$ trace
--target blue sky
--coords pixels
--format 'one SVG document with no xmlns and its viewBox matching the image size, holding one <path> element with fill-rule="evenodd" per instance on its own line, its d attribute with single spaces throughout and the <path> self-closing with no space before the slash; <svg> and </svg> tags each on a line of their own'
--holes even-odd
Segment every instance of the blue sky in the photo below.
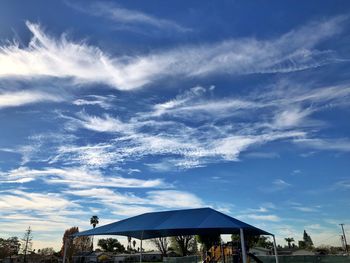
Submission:
<svg viewBox="0 0 350 263">
<path fill-rule="evenodd" d="M 349 1 L 309 1 L 305 2 L 273 1 L 268 5 L 262 1 L 124 1 L 50 1 L 1 1 L 0 15 L 0 231 L 3 236 L 21 235 L 29 224 L 34 229 L 35 247 L 51 246 L 59 248 L 64 229 L 76 225 L 83 229 L 89 228 L 89 218 L 96 213 L 103 224 L 148 211 L 210 206 L 276 234 L 280 244 L 286 236 L 299 240 L 305 228 L 316 244 L 340 245 L 340 222 L 350 225 L 349 192 L 350 113 L 349 46 L 350 34 Z"/>
</svg>

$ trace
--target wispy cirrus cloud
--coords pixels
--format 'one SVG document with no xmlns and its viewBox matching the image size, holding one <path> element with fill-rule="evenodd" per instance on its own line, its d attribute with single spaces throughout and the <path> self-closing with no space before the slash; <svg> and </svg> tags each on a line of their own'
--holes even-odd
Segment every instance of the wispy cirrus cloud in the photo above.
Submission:
<svg viewBox="0 0 350 263">
<path fill-rule="evenodd" d="M 350 150 L 350 140 L 347 138 L 299 138 L 294 140 L 296 144 L 302 147 L 312 148 L 314 149 L 321 150 L 325 150 L 341 152 L 349 152 Z"/>
<path fill-rule="evenodd" d="M 136 57 L 130 56 L 113 57 L 100 49 L 82 42 L 74 42 L 69 40 L 64 35 L 57 39 L 46 34 L 39 25 L 27 22 L 27 26 L 33 35 L 28 47 L 21 48 L 17 43 L 0 46 L 0 77 L 18 77 L 22 78 L 55 77 L 71 80 L 73 84 L 81 85 L 101 83 L 122 90 L 136 89 L 166 77 L 182 76 L 187 77 L 204 77 L 214 74 L 240 74 L 290 72 L 303 70 L 341 61 L 334 52 L 314 49 L 317 44 L 339 32 L 346 17 L 336 17 L 325 21 L 317 21 L 283 35 L 278 38 L 269 40 L 241 39 L 228 40 L 213 44 L 204 44 L 200 46 L 185 46 L 163 51 L 155 51 L 150 54 L 140 55 Z"/>
<path fill-rule="evenodd" d="M 270 185 L 261 187 L 260 188 L 261 191 L 267 193 L 272 193 L 285 190 L 293 186 L 289 183 L 284 180 L 279 178 L 272 181 Z"/>
<path fill-rule="evenodd" d="M 16 210 L 18 211 L 29 210 L 40 211 L 44 210 L 49 211 L 58 211 L 62 209 L 70 208 L 79 207 L 79 205 L 66 199 L 59 194 L 55 194 L 51 193 L 46 194 L 31 192 L 27 192 L 20 190 L 10 190 L 12 191 L 2 192 L 0 196 L 0 209 L 3 211 L 12 211 Z"/>
<path fill-rule="evenodd" d="M 346 139 L 325 143 L 331 139 L 323 139 L 317 138 L 317 129 L 321 129 L 329 124 L 315 118 L 316 113 L 323 111 L 325 103 L 337 108 L 349 104 L 350 89 L 346 84 L 327 87 L 313 87 L 306 89 L 293 84 L 293 90 L 289 86 L 279 88 L 273 92 L 269 90 L 255 91 L 246 95 L 221 98 L 216 98 L 214 87 L 205 88 L 197 86 L 179 94 L 174 98 L 148 105 L 140 111 L 131 112 L 127 115 L 121 116 L 112 111 L 100 114 L 89 114 L 84 109 L 76 114 L 59 113 L 58 118 L 64 121 L 62 127 L 72 135 L 71 137 L 61 135 L 33 141 L 33 145 L 17 147 L 17 151 L 23 155 L 23 165 L 42 155 L 40 159 L 54 165 L 62 163 L 71 166 L 87 165 L 92 168 L 102 168 L 112 166 L 121 167 L 125 162 L 138 160 L 151 156 L 157 156 L 161 158 L 155 163 L 148 161 L 144 164 L 153 170 L 168 170 L 182 168 L 200 167 L 212 162 L 239 160 L 242 153 L 256 148 L 267 143 L 282 140 L 291 142 L 308 148 L 321 149 L 329 148 L 345 151 L 347 148 Z M 104 133 L 105 141 L 96 143 L 87 139 L 83 145 L 77 141 L 78 136 L 73 135 L 83 130 L 89 134 Z M 257 113 L 263 111 L 263 115 Z"/>
<path fill-rule="evenodd" d="M 79 106 L 98 106 L 106 110 L 111 109 L 113 106 L 113 101 L 115 98 L 116 97 L 112 95 L 104 96 L 94 95 L 90 95 L 82 98 L 79 98 L 73 101 L 73 104 Z"/>
<path fill-rule="evenodd" d="M 169 128 L 160 133 L 150 131 L 146 133 L 142 131 L 148 123 L 148 121 L 142 122 L 133 121 L 120 124 L 120 120 L 109 117 L 102 119 L 94 116 L 84 115 L 85 124 L 81 124 L 82 118 L 76 120 L 80 127 L 88 130 L 112 133 L 119 133 L 118 137 L 105 143 L 93 146 L 64 146 L 60 149 L 60 153 L 56 156 L 56 160 L 81 161 L 81 164 L 95 163 L 99 163 L 101 157 L 104 164 L 121 162 L 128 160 L 133 160 L 154 155 L 176 158 L 178 161 L 169 161 L 169 163 L 180 167 L 187 168 L 201 165 L 202 162 L 207 163 L 218 159 L 236 161 L 241 152 L 252 146 L 266 143 L 272 141 L 304 136 L 304 132 L 294 131 L 276 132 L 272 131 L 264 132 L 260 134 L 253 130 L 248 129 L 246 134 L 234 134 L 234 129 L 227 127 L 221 127 L 227 130 L 222 130 L 221 134 L 217 134 L 216 131 L 219 127 L 203 127 L 196 129 L 185 126 L 183 129 L 179 129 L 179 124 L 175 122 L 170 125 L 170 131 L 168 122 L 164 125 Z M 91 147 L 92 155 L 88 154 Z M 94 159 L 94 153 L 99 153 Z M 162 126 L 162 121 L 157 124 Z"/>
<path fill-rule="evenodd" d="M 170 185 L 165 183 L 162 179 L 150 179 L 146 180 L 133 178 L 127 178 L 119 176 L 112 176 L 114 175 L 104 176 L 100 171 L 94 170 L 87 170 L 83 168 L 56 168 L 34 169 L 30 169 L 26 167 L 21 167 L 0 175 L 1 182 L 12 182 L 23 183 L 23 180 L 31 181 L 38 180 L 42 180 L 48 184 L 60 184 L 66 185 L 72 188 L 82 188 L 98 186 L 103 187 L 135 188 L 156 188 L 169 187 Z"/>
<path fill-rule="evenodd" d="M 266 221 L 277 222 L 282 220 L 276 215 L 271 214 L 269 215 L 270 214 L 265 215 L 257 214 L 248 214 L 250 215 L 241 216 L 241 218 L 244 217 L 242 218 L 247 218 L 259 221 Z"/>
<path fill-rule="evenodd" d="M 50 94 L 46 92 L 37 91 L 33 90 L 27 91 L 0 91 L 0 108 L 16 107 L 31 104 L 42 102 L 59 102 L 63 100 L 63 98 L 57 95 Z"/>
<path fill-rule="evenodd" d="M 166 31 L 174 31 L 182 33 L 187 32 L 192 30 L 185 27 L 173 21 L 167 19 L 163 19 L 140 11 L 128 9 L 115 4 L 111 2 L 103 2 L 97 1 L 90 4 L 86 4 L 82 5 L 66 1 L 65 3 L 69 6 L 77 10 L 91 15 L 109 19 L 115 23 L 119 29 L 121 25 L 132 26 L 151 26 L 151 27 Z"/>
<path fill-rule="evenodd" d="M 82 202 L 96 202 L 97 204 L 102 203 L 111 208 L 115 211 L 114 214 L 128 216 L 139 214 L 144 212 L 148 212 L 163 209 L 172 209 L 200 207 L 204 205 L 204 202 L 198 197 L 195 194 L 183 191 L 175 190 L 157 190 L 147 191 L 144 196 L 139 196 L 133 193 L 127 192 L 122 193 L 108 188 L 93 188 L 89 189 L 66 191 L 63 193 L 83 198 Z"/>
</svg>

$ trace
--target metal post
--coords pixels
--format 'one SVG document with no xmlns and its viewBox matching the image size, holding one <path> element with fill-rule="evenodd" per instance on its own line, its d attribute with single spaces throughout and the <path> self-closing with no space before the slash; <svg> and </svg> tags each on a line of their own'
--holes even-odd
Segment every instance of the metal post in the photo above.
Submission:
<svg viewBox="0 0 350 263">
<path fill-rule="evenodd" d="M 64 245 L 64 250 L 63 261 L 61 262 L 66 263 L 66 258 L 67 250 L 69 243 L 68 245 L 69 241 L 69 237 L 67 238 L 66 239 Z"/>
<path fill-rule="evenodd" d="M 222 246 L 221 234 L 220 237 L 220 245 L 221 259 L 222 262 L 225 263 L 225 258 L 223 244 Z"/>
<path fill-rule="evenodd" d="M 345 249 L 347 255 L 348 253 L 347 242 L 345 233 L 344 228 L 344 224 L 340 224 L 340 225 L 342 229 L 345 246 Z"/>
<path fill-rule="evenodd" d="M 140 243 L 140 263 L 142 262 L 142 247 L 143 235 L 143 231 L 142 231 Z"/>
<path fill-rule="evenodd" d="M 244 237 L 244 233 L 242 228 L 240 228 L 240 235 L 241 245 L 242 253 L 243 263 L 247 263 L 247 257 L 245 243 Z"/>
<path fill-rule="evenodd" d="M 275 236 L 276 235 L 272 235 L 273 239 L 274 250 L 275 258 L 275 262 L 278 263 L 279 263 L 279 261 L 278 256 L 276 243 Z"/>
</svg>

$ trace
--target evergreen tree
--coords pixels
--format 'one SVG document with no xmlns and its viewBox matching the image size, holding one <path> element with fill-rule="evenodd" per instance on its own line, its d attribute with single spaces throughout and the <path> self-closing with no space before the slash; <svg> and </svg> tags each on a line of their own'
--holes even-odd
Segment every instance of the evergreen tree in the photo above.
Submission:
<svg viewBox="0 0 350 263">
<path fill-rule="evenodd" d="M 304 229 L 303 237 L 303 241 L 306 249 L 307 248 L 312 248 L 313 246 L 313 242 L 311 238 Z"/>
<path fill-rule="evenodd" d="M 32 249 L 32 241 L 33 237 L 32 235 L 32 231 L 30 227 L 30 225 L 27 230 L 26 230 L 24 235 L 22 239 L 21 240 L 22 244 L 22 248 L 23 248 L 22 252 L 24 255 L 24 263 L 28 262 L 27 261 L 27 255 Z"/>
</svg>

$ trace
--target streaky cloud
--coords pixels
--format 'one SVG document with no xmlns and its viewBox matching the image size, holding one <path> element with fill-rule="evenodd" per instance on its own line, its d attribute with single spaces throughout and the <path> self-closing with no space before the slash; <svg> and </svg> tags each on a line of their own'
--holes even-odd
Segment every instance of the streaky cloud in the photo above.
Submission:
<svg viewBox="0 0 350 263">
<path fill-rule="evenodd" d="M 57 95 L 51 94 L 45 92 L 32 90 L 30 91 L 23 90 L 21 91 L 0 91 L 0 108 L 17 107 L 25 105 L 37 103 L 42 102 L 59 102 L 63 100 L 63 98 Z"/>
<path fill-rule="evenodd" d="M 257 40 L 252 38 L 228 40 L 212 44 L 182 46 L 168 50 L 154 51 L 149 54 L 134 56 L 125 56 L 113 57 L 99 48 L 83 42 L 72 42 L 64 35 L 57 39 L 46 34 L 38 24 L 27 22 L 27 26 L 33 35 L 28 47 L 22 48 L 16 43 L 0 46 L 0 77 L 18 77 L 30 79 L 42 77 L 53 77 L 69 79 L 74 85 L 84 85 L 100 83 L 122 90 L 128 90 L 137 89 L 168 77 L 195 77 L 202 78 L 214 74 L 242 75 L 247 74 L 283 73 L 303 70 L 341 61 L 334 52 L 327 50 L 318 50 L 314 48 L 324 40 L 331 37 L 340 32 L 343 21 L 348 19 L 342 15 L 328 20 L 313 22 L 274 39 L 266 40 Z"/>
<path fill-rule="evenodd" d="M 98 1 L 94 2 L 89 5 L 83 4 L 85 5 L 74 4 L 68 1 L 64 1 L 67 5 L 77 10 L 91 15 L 109 19 L 119 26 L 121 25 L 138 26 L 150 26 L 157 29 L 164 31 L 173 31 L 183 33 L 191 31 L 191 29 L 185 27 L 173 21 L 167 19 L 163 19 L 155 16 L 150 15 L 140 11 L 125 8 L 110 2 L 104 2 Z"/>
<path fill-rule="evenodd" d="M 157 188 L 171 187 L 171 185 L 166 183 L 161 179 L 146 179 L 146 180 L 134 178 L 127 178 L 119 176 L 106 176 L 100 173 L 100 171 L 95 170 L 91 171 L 83 168 L 54 168 L 32 169 L 25 167 L 21 167 L 11 170 L 4 174 L 0 175 L 0 182 L 5 183 L 9 181 L 12 183 L 23 183 L 23 180 L 42 180 L 48 184 L 60 184 L 66 185 L 71 188 L 86 188 L 99 186 L 108 187 L 131 188 L 152 188 L 159 187 Z"/>
</svg>

